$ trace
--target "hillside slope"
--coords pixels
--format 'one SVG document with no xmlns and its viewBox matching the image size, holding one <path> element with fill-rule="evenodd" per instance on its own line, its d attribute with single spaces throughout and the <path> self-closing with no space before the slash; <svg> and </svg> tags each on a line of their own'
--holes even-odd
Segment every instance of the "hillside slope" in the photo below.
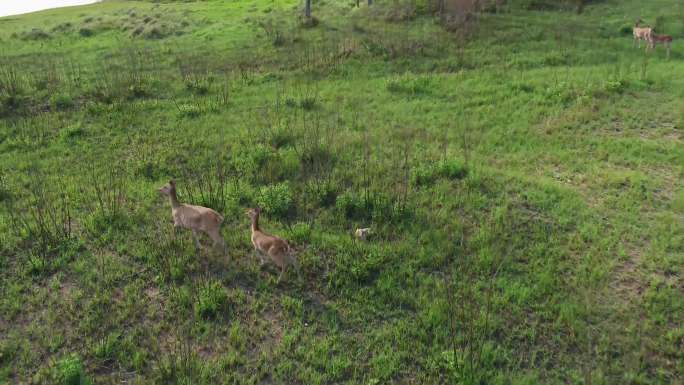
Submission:
<svg viewBox="0 0 684 385">
<path fill-rule="evenodd" d="M 433 20 L 420 0 L 416 8 L 388 0 L 356 9 L 351 2 L 315 1 L 316 26 L 302 26 L 296 0 L 156 2 L 114 1 L 0 19 L 0 379 L 0 383 L 357 384 L 561 384 L 676 384 L 684 381 L 684 44 L 684 6 L 677 0 L 591 2 L 581 14 L 511 2 L 498 13 L 482 13 L 466 31 L 448 32 Z M 212 207 L 226 216 L 223 232 L 231 259 L 211 253 L 208 246 L 197 256 L 189 231 L 173 235 L 169 204 L 156 191 L 172 177 L 178 182 L 181 201 Z M 263 207 L 262 227 L 293 242 L 303 270 L 279 284 L 274 266 L 261 266 L 252 251 L 246 207 Z M 661 46 L 649 54 L 633 46 L 630 26 L 638 16 L 675 39 L 669 60 Z M 370 226 L 374 233 L 367 243 L 352 240 L 353 229 Z"/>
</svg>

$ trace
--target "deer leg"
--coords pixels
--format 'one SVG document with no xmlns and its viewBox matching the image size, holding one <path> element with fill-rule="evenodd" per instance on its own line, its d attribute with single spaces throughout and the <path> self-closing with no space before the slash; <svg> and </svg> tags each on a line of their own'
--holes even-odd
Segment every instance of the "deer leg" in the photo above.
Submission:
<svg viewBox="0 0 684 385">
<path fill-rule="evenodd" d="M 293 263 L 295 267 L 297 274 L 298 277 L 301 281 L 302 276 L 301 275 L 301 271 L 300 266 L 297 260 L 293 259 Z"/>
<path fill-rule="evenodd" d="M 225 256 L 226 254 L 227 256 L 227 247 L 224 240 L 220 234 L 221 233 L 217 230 L 216 230 L 209 233 L 208 234 L 214 242 L 213 244 L 213 248 L 216 249 L 219 245 Z"/>
<path fill-rule="evenodd" d="M 266 262 L 264 256 L 262 252 L 255 248 L 255 253 L 259 259 L 260 261 L 260 266 L 263 266 Z"/>
<path fill-rule="evenodd" d="M 281 267 L 281 272 L 278 278 L 277 282 L 280 283 L 285 274 L 287 265 L 283 265 L 283 267 Z"/>
<path fill-rule="evenodd" d="M 192 230 L 192 233 L 194 241 L 195 246 L 197 251 L 199 252 L 200 250 L 199 236 L 196 230 Z"/>
</svg>

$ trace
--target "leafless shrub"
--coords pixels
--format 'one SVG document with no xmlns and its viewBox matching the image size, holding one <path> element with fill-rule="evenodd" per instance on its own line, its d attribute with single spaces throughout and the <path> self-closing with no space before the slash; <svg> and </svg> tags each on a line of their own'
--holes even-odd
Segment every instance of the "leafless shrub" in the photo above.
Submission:
<svg viewBox="0 0 684 385">
<path fill-rule="evenodd" d="M 229 207 L 228 202 L 228 191 L 231 184 L 237 184 L 239 180 L 237 171 L 230 168 L 221 162 L 217 161 L 203 168 L 204 172 L 186 169 L 182 171 L 184 183 L 182 184 L 181 195 L 191 203 L 211 208 L 221 213 L 225 213 Z"/>
<path fill-rule="evenodd" d="M 396 0 L 389 6 L 385 12 L 384 19 L 389 22 L 403 22 L 413 20 L 417 15 L 417 11 L 415 1 L 405 0 Z"/>
<path fill-rule="evenodd" d="M 214 79 L 211 73 L 207 59 L 201 56 L 183 56 L 179 55 L 176 59 L 180 74 L 186 89 L 200 95 L 204 95 L 210 92 Z"/>
<path fill-rule="evenodd" d="M 121 166 L 113 166 L 106 170 L 99 169 L 93 164 L 87 165 L 88 187 L 92 190 L 82 192 L 84 196 L 91 196 L 95 206 L 96 220 L 101 220 L 105 223 L 95 223 L 99 226 L 105 225 L 112 225 L 123 217 L 124 208 L 127 200 L 128 182 L 128 175 L 125 168 Z"/>
<path fill-rule="evenodd" d="M 498 255 L 486 268 L 478 268 L 476 251 L 471 249 L 468 239 L 469 235 L 464 231 L 461 235 L 449 272 L 444 275 L 445 299 L 447 305 L 449 322 L 448 329 L 452 352 L 451 363 L 457 378 L 467 379 L 466 383 L 476 383 L 487 382 L 488 376 L 484 354 L 491 337 L 491 320 L 493 311 L 492 300 L 494 296 L 495 282 L 502 263 L 502 255 L 504 248 L 500 246 L 492 248 Z"/>
<path fill-rule="evenodd" d="M 23 202 L 16 202 L 10 197 L 2 201 L 7 205 L 11 227 L 18 238 L 24 239 L 30 244 L 37 246 L 37 251 L 41 257 L 46 258 L 64 242 L 72 239 L 73 231 L 72 204 L 63 184 L 59 182 L 50 182 L 42 175 L 35 172 L 26 192 L 27 199 Z"/>
</svg>

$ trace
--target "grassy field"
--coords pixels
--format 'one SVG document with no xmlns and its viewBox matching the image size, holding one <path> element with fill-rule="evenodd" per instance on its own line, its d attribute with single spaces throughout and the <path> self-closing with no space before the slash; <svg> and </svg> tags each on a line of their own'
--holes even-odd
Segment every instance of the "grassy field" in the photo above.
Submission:
<svg viewBox="0 0 684 385">
<path fill-rule="evenodd" d="M 511 1 L 498 12 L 482 12 L 466 29 L 450 32 L 434 20 L 421 0 L 415 8 L 388 0 L 355 9 L 351 1 L 314 1 L 315 26 L 302 25 L 299 0 L 152 2 L 117 0 L 0 19 L 0 383 L 43 384 L 679 384 L 684 382 L 684 39 L 684 5 L 678 0 L 611 0 L 591 2 L 580 14 L 558 8 L 535 9 L 531 1 Z M 229 259 L 205 249 L 197 256 L 189 230 L 173 236 L 169 203 L 156 191 L 172 177 L 178 182 L 181 201 L 212 207 L 223 214 Z M 287 239 L 297 248 L 303 277 L 292 274 L 280 284 L 273 264 L 261 267 L 252 251 L 246 207 L 263 207 L 262 227 Z M 637 17 L 675 38 L 669 60 L 661 46 L 649 54 L 632 46 L 631 25 Z M 353 229 L 369 226 L 375 231 L 368 242 L 353 241 Z"/>
</svg>

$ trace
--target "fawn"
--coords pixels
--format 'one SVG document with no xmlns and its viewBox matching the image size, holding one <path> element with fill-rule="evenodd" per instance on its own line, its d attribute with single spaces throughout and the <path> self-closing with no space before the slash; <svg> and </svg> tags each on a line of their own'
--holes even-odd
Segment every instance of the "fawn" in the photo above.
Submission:
<svg viewBox="0 0 684 385">
<path fill-rule="evenodd" d="M 284 239 L 264 232 L 259 228 L 259 218 L 261 210 L 259 207 L 246 210 L 246 214 L 251 218 L 251 239 L 255 252 L 259 256 L 262 266 L 265 262 L 265 256 L 268 256 L 281 270 L 278 280 L 279 283 L 283 277 L 288 266 L 293 264 L 296 269 L 297 273 L 301 278 L 299 265 L 294 255 L 294 251 Z"/>
<path fill-rule="evenodd" d="M 371 229 L 369 228 L 357 228 L 354 234 L 356 238 L 362 241 L 366 241 L 369 235 L 371 235 Z"/>
<path fill-rule="evenodd" d="M 668 35 L 662 35 L 652 34 L 649 40 L 649 44 L 651 49 L 654 49 L 656 44 L 659 43 L 664 45 L 666 49 L 668 59 L 670 56 L 671 47 L 672 39 L 673 41 L 672 36 Z"/>
</svg>

